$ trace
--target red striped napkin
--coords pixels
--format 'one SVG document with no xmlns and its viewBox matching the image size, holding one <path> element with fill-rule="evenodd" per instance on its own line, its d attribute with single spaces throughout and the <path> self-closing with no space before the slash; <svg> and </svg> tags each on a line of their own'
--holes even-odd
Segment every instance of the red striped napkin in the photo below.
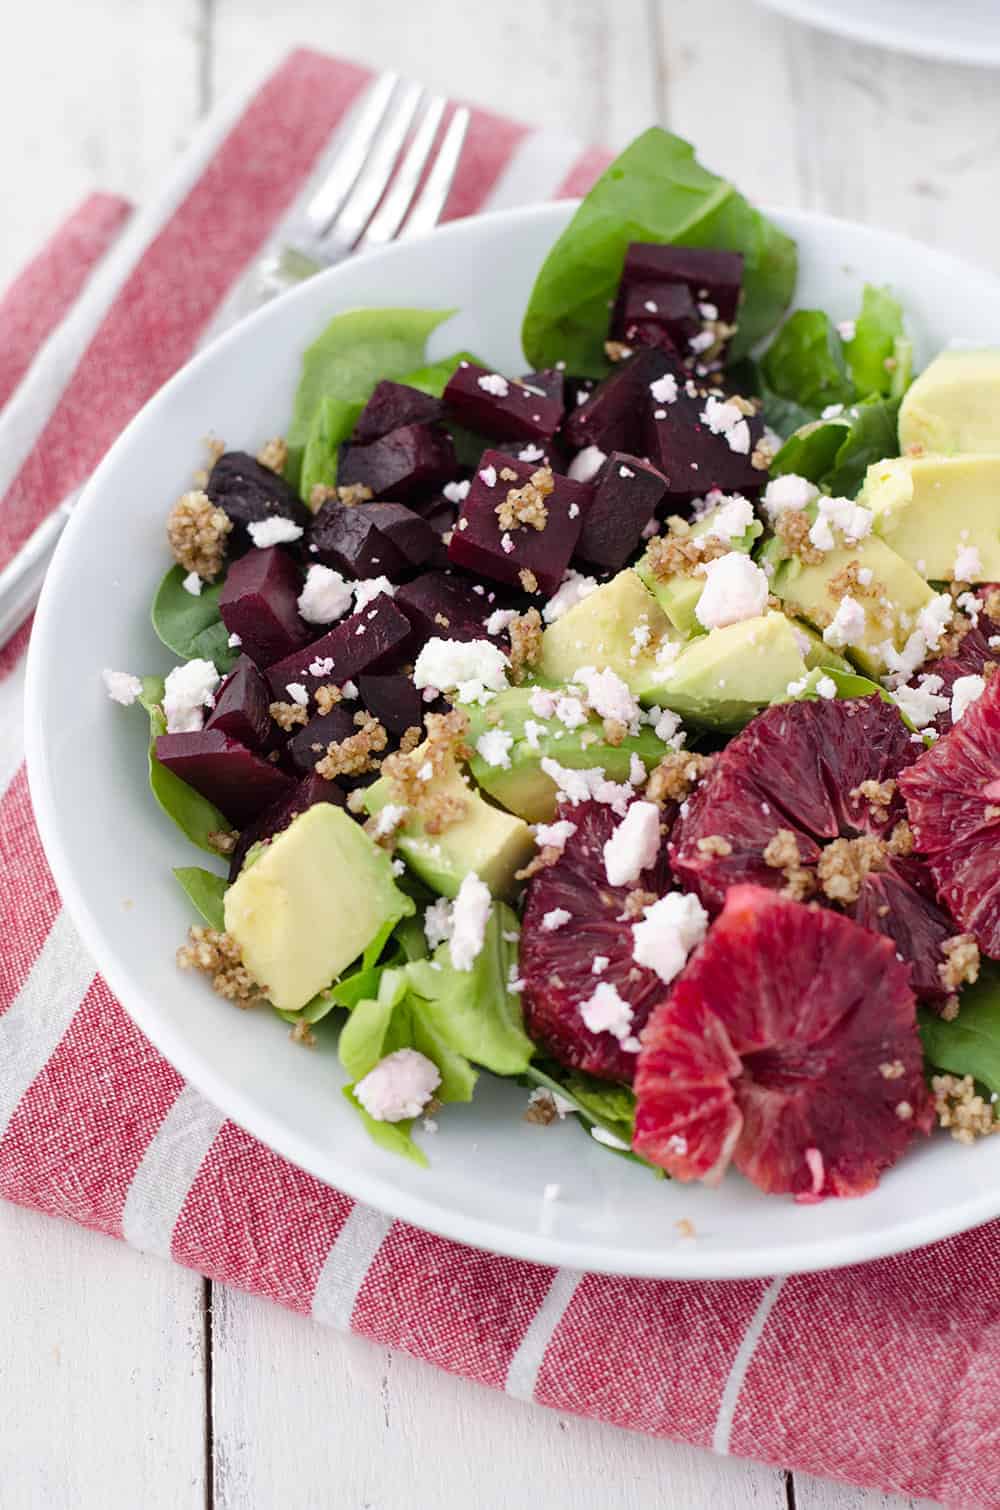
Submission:
<svg viewBox="0 0 1000 1510">
<path fill-rule="evenodd" d="M 996 1225 L 903 1257 L 833 1274 L 733 1283 L 650 1282 L 558 1271 L 463 1248 L 365 1208 L 285 1163 L 207 1106 L 144 1040 L 89 963 L 60 904 L 35 828 L 20 757 L 24 634 L 3 656 L 0 699 L 0 1196 L 94 1228 L 521 1398 L 707 1447 L 962 1505 L 1000 1505 L 1000 1288 L 994 1276 Z M 0 562 L 4 561 L 55 502 L 84 480 L 133 413 L 189 355 L 290 205 L 368 75 L 352 65 L 300 51 L 251 96 L 209 123 L 157 203 L 134 215 L 120 199 L 95 195 L 76 212 L 0 303 Z M 607 157 L 564 138 L 475 112 L 448 216 L 585 188 Z"/>
</svg>

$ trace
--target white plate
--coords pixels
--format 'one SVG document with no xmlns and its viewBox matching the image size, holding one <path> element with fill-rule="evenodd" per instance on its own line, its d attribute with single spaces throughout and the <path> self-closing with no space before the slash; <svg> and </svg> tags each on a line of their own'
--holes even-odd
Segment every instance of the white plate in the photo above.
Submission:
<svg viewBox="0 0 1000 1510">
<path fill-rule="evenodd" d="M 985 66 L 1000 66 L 1000 8 L 995 0 L 761 0 L 766 5 L 788 17 L 856 41 L 916 55 L 935 61 Z"/>
<path fill-rule="evenodd" d="M 536 1261 L 640 1276 L 733 1277 L 816 1269 L 899 1251 L 983 1221 L 1000 1211 L 1000 1138 L 968 1150 L 939 1137 L 906 1160 L 865 1199 L 808 1205 L 762 1195 L 735 1174 L 716 1191 L 669 1184 L 597 1147 L 574 1122 L 542 1129 L 523 1122 L 526 1092 L 484 1075 L 472 1106 L 449 1107 L 426 1144 L 432 1166 L 425 1172 L 374 1147 L 338 1092 L 342 1078 L 332 1043 L 309 1053 L 289 1041 L 287 1027 L 265 1010 L 241 1014 L 174 966 L 174 953 L 192 918 L 170 869 L 199 859 L 154 804 L 145 784 L 145 716 L 112 705 L 100 684 L 102 666 L 143 673 L 166 672 L 172 661 L 148 626 L 151 593 L 167 562 L 164 517 L 202 459 L 202 439 L 210 429 L 233 445 L 253 449 L 281 428 L 289 412 L 302 349 L 334 313 L 362 305 L 456 306 L 462 311 L 433 337 L 432 356 L 466 345 L 508 372 L 525 370 L 519 346 L 520 320 L 537 267 L 573 209 L 565 202 L 468 220 L 328 272 L 243 323 L 176 376 L 135 419 L 107 456 L 77 507 L 48 576 L 31 643 L 27 698 L 28 754 L 32 795 L 46 850 L 66 904 L 103 974 L 147 1036 L 218 1108 L 276 1151 L 333 1185 L 400 1218 L 464 1242 Z M 799 303 L 824 305 L 838 320 L 854 314 L 864 279 L 892 283 L 904 300 L 920 363 L 952 337 L 1000 340 L 1000 282 L 943 254 L 882 232 L 811 214 L 777 216 L 800 244 Z M 697 1241 L 680 1239 L 674 1224 L 683 1217 L 695 1222 Z M 562 1187 L 557 1203 L 543 1204 L 542 1188 L 551 1181 Z"/>
</svg>

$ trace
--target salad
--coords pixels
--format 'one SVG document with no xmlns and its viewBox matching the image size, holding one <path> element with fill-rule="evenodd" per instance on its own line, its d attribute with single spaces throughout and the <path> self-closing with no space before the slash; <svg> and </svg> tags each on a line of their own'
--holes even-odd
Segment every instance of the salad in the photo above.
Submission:
<svg viewBox="0 0 1000 1510">
<path fill-rule="evenodd" d="M 335 317 L 308 348 L 286 433 L 254 455 L 220 445 L 164 520 L 173 561 L 153 596 L 152 625 L 178 661 L 165 679 L 104 671 L 110 697 L 149 714 L 149 784 L 163 811 L 209 859 L 174 871 L 199 918 L 177 956 L 233 1004 L 278 1012 L 301 1045 L 334 1032 L 350 1104 L 379 1144 L 421 1163 L 448 1104 L 471 1100 L 481 1073 L 516 1079 L 533 1123 L 572 1117 L 609 1150 L 679 1180 L 717 1181 L 730 1164 L 764 1191 L 807 1201 L 862 1193 L 938 1124 L 966 1145 L 1000 1127 L 1000 678 L 1000 350 L 946 349 L 915 378 L 903 311 L 891 289 L 867 286 L 853 319 L 797 308 L 795 243 L 671 135 L 653 128 L 631 144 L 588 193 L 541 267 L 523 321 L 526 374 L 501 373 L 472 351 L 429 361 L 425 345 L 451 311 L 364 309 Z"/>
</svg>

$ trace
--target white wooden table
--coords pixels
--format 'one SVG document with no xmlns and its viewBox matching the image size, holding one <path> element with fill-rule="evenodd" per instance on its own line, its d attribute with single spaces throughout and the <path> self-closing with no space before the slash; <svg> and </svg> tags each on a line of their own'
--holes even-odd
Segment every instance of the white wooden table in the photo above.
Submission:
<svg viewBox="0 0 1000 1510">
<path fill-rule="evenodd" d="M 23 0 L 5 16 L 0 122 L 4 205 L 0 215 L 0 285 L 89 188 L 103 186 L 139 199 L 149 195 L 200 116 L 226 91 L 299 42 L 404 71 L 500 110 L 617 145 L 657 119 L 697 141 L 702 157 L 760 201 L 811 207 L 892 226 L 1000 266 L 996 76 L 852 47 L 778 20 L 747 0 L 367 0 Z M 494 1510 L 531 1501 L 547 1510 L 633 1510 L 654 1505 L 731 1510 L 899 1510 L 911 1501 L 856 1491 L 543 1412 L 455 1380 L 367 1342 L 338 1335 L 108 1241 L 9 1207 L 0 1207 L 0 1272 L 6 1304 L 0 1335 L 0 1510 L 63 1510 L 321 1507 L 355 1510 L 419 1510 L 430 1505 Z"/>
</svg>

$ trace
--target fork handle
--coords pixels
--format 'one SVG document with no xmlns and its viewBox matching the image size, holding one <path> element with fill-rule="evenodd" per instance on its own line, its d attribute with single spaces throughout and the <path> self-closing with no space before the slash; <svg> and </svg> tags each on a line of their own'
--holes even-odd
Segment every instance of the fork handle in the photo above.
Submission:
<svg viewBox="0 0 1000 1510">
<path fill-rule="evenodd" d="M 6 644 L 26 620 L 37 604 L 44 578 L 59 539 L 68 520 L 77 496 L 73 494 L 63 501 L 32 533 L 0 574 L 0 647 Z"/>
</svg>

